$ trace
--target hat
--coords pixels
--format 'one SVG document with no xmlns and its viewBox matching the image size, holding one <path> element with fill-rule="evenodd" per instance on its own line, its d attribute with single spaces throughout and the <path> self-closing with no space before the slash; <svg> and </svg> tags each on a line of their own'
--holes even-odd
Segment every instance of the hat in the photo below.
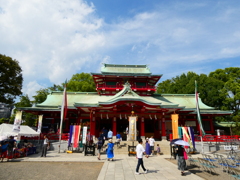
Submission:
<svg viewBox="0 0 240 180">
<path fill-rule="evenodd" d="M 107 140 L 110 142 L 112 142 L 112 139 Z"/>
</svg>

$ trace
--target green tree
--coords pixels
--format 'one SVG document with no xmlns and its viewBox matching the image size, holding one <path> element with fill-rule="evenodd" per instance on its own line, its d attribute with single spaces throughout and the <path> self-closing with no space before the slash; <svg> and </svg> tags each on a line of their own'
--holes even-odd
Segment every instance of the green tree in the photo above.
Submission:
<svg viewBox="0 0 240 180">
<path fill-rule="evenodd" d="M 0 102 L 2 102 L 8 104 L 13 104 L 16 97 L 22 94 L 22 91 L 21 93 L 23 79 L 22 74 L 22 70 L 20 66 L 19 67 L 19 62 L 16 60 L 14 60 L 10 57 L 0 54 Z"/>
<path fill-rule="evenodd" d="M 219 92 L 219 96 L 223 99 L 220 109 L 225 110 L 232 110 L 233 112 L 233 117 L 239 115 L 240 111 L 239 112 L 240 106 L 240 68 L 236 67 L 230 67 L 228 68 L 222 69 L 218 69 L 215 71 L 210 73 L 209 76 L 210 77 L 214 78 L 220 81 L 222 81 L 223 87 Z"/>
<path fill-rule="evenodd" d="M 39 104 L 43 102 L 47 99 L 47 95 L 51 93 L 49 92 L 56 91 L 62 91 L 64 90 L 63 86 L 57 85 L 54 84 L 52 87 L 47 88 L 38 90 L 37 92 L 36 90 L 36 94 L 37 95 L 33 96 L 34 100 L 33 102 L 37 104 Z"/>
<path fill-rule="evenodd" d="M 89 73 L 77 73 L 76 75 L 75 73 L 69 81 L 67 85 L 67 91 L 76 92 L 95 92 L 96 90 L 95 84 L 92 77 Z"/>
</svg>

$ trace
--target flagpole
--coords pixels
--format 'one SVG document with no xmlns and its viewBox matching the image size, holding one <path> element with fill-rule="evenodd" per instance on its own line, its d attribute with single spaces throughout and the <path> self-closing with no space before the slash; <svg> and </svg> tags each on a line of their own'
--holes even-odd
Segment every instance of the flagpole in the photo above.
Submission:
<svg viewBox="0 0 240 180">
<path fill-rule="evenodd" d="M 200 112 L 198 100 L 199 96 L 198 98 L 197 83 L 197 82 L 195 79 L 195 91 L 196 105 L 197 117 L 199 124 L 200 133 L 201 143 L 201 147 L 202 153 L 204 153 L 203 138 L 203 137 L 205 134 L 205 132 L 203 128 L 202 123 Z"/>
<path fill-rule="evenodd" d="M 67 106 L 67 102 L 66 91 L 67 79 L 64 86 L 63 99 L 61 109 L 61 118 L 59 130 L 59 149 L 58 153 L 60 153 L 61 145 L 62 129 L 63 120 L 64 120 L 66 113 L 65 109 L 66 107 L 64 106 Z"/>
</svg>

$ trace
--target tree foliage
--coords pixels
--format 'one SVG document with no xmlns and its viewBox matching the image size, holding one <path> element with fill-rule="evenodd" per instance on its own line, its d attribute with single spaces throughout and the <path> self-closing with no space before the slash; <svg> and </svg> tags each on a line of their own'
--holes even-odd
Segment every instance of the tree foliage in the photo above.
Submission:
<svg viewBox="0 0 240 180">
<path fill-rule="evenodd" d="M 67 91 L 72 92 L 94 92 L 95 90 L 95 84 L 92 77 L 89 73 L 83 73 L 77 74 L 79 73 L 75 74 L 74 74 L 71 79 L 67 82 Z M 53 91 L 63 91 L 64 89 L 64 84 L 66 83 L 62 83 L 62 85 L 55 85 L 55 83 L 52 87 L 44 88 L 46 89 L 41 89 L 37 91 L 35 96 L 33 96 L 34 100 L 34 103 L 38 104 L 44 102 L 46 99 L 48 94 L 49 94 Z"/>
<path fill-rule="evenodd" d="M 95 84 L 92 77 L 89 73 L 77 73 L 76 75 L 75 73 L 69 81 L 67 87 L 67 91 L 76 92 L 95 92 L 96 90 Z"/>
<path fill-rule="evenodd" d="M 13 104 L 15 98 L 23 93 L 21 92 L 23 79 L 22 74 L 22 70 L 20 66 L 19 67 L 19 62 L 16 60 L 14 60 L 10 57 L 0 54 L 0 102 L 8 104 Z"/>
<path fill-rule="evenodd" d="M 194 87 L 195 89 L 194 81 L 196 80 L 198 83 L 198 92 L 200 93 L 200 97 L 204 103 L 210 106 L 215 107 L 215 109 L 224 110 L 233 110 L 232 120 L 237 121 L 239 116 L 240 100 L 240 68 L 236 67 L 230 67 L 223 69 L 218 69 L 215 71 L 208 74 L 210 75 L 201 74 L 199 75 L 193 72 L 188 72 L 187 74 L 183 73 L 183 74 L 174 78 L 166 80 L 158 84 L 157 91 L 158 93 L 191 94 L 195 93 Z"/>
</svg>

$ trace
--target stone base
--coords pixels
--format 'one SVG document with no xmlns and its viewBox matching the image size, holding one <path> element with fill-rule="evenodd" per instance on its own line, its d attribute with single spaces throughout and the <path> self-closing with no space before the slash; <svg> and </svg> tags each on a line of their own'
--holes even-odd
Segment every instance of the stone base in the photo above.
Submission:
<svg viewBox="0 0 240 180">
<path fill-rule="evenodd" d="M 167 137 L 166 136 L 162 136 L 162 140 L 167 140 Z"/>
</svg>

